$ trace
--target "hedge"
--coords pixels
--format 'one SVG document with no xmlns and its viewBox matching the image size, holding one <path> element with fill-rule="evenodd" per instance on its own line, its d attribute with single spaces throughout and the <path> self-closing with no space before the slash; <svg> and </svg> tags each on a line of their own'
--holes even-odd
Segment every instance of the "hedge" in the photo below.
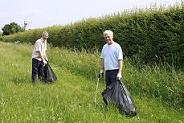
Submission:
<svg viewBox="0 0 184 123">
<path fill-rule="evenodd" d="M 140 63 L 148 64 L 159 63 L 167 63 L 171 65 L 179 66 L 183 66 L 184 62 L 184 8 L 183 4 L 166 9 L 162 8 L 158 9 L 138 10 L 130 12 L 126 12 L 118 13 L 113 15 L 97 18 L 91 18 L 74 23 L 63 26 L 56 26 L 50 27 L 43 29 L 37 29 L 26 31 L 25 32 L 3 37 L 3 41 L 8 41 L 13 42 L 17 41 L 24 42 L 29 42 L 33 43 L 36 39 L 40 37 L 42 31 L 45 30 L 49 31 L 50 36 L 48 41 L 54 46 L 61 47 L 67 47 L 67 48 L 80 50 L 85 49 L 90 52 L 96 50 L 96 49 L 100 50 L 104 43 L 103 34 L 102 36 L 103 31 L 109 29 L 114 32 L 114 40 L 120 44 L 126 57 L 138 59 Z"/>
</svg>

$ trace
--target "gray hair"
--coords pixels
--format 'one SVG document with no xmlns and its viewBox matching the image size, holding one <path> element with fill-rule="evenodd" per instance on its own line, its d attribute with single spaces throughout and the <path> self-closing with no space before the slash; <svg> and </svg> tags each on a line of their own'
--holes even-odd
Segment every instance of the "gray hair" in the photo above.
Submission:
<svg viewBox="0 0 184 123">
<path fill-rule="evenodd" d="M 42 38 L 44 36 L 48 36 L 48 32 L 47 31 L 43 31 L 42 34 Z"/>
<path fill-rule="evenodd" d="M 113 32 L 110 30 L 106 30 L 103 32 L 103 36 L 109 35 L 113 37 Z"/>
</svg>

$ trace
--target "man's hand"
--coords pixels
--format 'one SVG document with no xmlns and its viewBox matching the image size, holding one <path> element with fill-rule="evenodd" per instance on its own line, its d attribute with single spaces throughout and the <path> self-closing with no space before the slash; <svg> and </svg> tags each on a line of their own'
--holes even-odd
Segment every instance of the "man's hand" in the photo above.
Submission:
<svg viewBox="0 0 184 123">
<path fill-rule="evenodd" d="M 45 60 L 48 62 L 48 58 L 46 56 Z"/>
<path fill-rule="evenodd" d="M 102 68 L 100 71 L 100 74 L 104 73 L 104 70 Z"/>
<path fill-rule="evenodd" d="M 44 65 L 48 64 L 47 63 L 47 61 L 45 60 L 43 60 Z"/>
<path fill-rule="evenodd" d="M 104 76 L 104 71 L 105 70 L 101 69 L 99 74 L 99 78 Z"/>
<path fill-rule="evenodd" d="M 121 73 L 118 73 L 117 76 L 117 80 L 120 80 L 122 77 Z"/>
</svg>

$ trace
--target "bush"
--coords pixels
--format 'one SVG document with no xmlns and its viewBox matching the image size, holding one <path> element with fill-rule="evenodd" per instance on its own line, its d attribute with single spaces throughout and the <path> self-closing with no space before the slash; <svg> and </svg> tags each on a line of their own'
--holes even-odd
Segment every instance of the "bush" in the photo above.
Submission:
<svg viewBox="0 0 184 123">
<path fill-rule="evenodd" d="M 22 32 L 25 30 L 23 28 L 16 23 L 15 22 L 11 22 L 13 23 L 7 24 L 2 28 L 3 34 L 4 35 L 8 35 L 13 34 L 18 32 Z"/>
</svg>

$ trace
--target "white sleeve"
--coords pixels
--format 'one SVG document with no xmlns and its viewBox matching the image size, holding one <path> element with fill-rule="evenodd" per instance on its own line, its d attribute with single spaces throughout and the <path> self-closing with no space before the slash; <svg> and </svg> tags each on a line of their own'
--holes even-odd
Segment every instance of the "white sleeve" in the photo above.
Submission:
<svg viewBox="0 0 184 123">
<path fill-rule="evenodd" d="M 119 46 L 118 49 L 118 60 L 123 60 L 123 54 L 121 46 Z"/>
<path fill-rule="evenodd" d="M 36 42 L 35 45 L 35 51 L 40 51 L 41 52 L 42 51 L 42 47 L 40 42 Z"/>
</svg>

